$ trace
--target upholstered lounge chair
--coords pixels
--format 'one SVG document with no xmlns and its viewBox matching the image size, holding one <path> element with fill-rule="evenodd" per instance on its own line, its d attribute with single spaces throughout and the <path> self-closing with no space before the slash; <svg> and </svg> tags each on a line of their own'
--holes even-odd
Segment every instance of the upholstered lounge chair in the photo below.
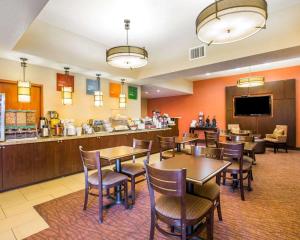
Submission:
<svg viewBox="0 0 300 240">
<path fill-rule="evenodd" d="M 287 138 L 288 126 L 286 125 L 276 125 L 276 127 L 272 134 L 266 134 L 265 142 L 273 144 L 274 149 L 274 153 L 278 152 L 278 150 L 280 147 L 284 148 L 288 153 L 287 144 Z"/>
</svg>

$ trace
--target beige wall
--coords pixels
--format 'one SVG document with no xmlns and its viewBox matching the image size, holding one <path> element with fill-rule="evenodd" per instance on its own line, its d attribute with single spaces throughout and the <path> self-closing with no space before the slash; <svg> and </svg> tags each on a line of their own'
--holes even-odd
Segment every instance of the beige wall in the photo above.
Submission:
<svg viewBox="0 0 300 240">
<path fill-rule="evenodd" d="M 75 85 L 74 87 L 75 91 L 73 97 L 73 104 L 68 106 L 61 105 L 61 93 L 56 91 L 56 76 L 57 70 L 29 64 L 28 68 L 26 70 L 26 78 L 33 83 L 42 84 L 44 93 L 44 113 L 50 110 L 56 110 L 59 114 L 61 119 L 74 119 L 77 125 L 91 118 L 102 119 L 107 119 L 112 115 L 119 113 L 135 118 L 141 117 L 141 108 L 140 87 L 138 87 L 138 100 L 127 100 L 128 105 L 126 110 L 118 110 L 118 99 L 109 97 L 109 80 L 105 79 L 101 79 L 101 89 L 104 95 L 104 106 L 98 108 L 93 105 L 93 95 L 86 95 L 86 78 L 92 78 L 79 74 L 70 73 L 75 76 Z M 19 80 L 21 77 L 21 68 L 19 62 L 4 59 L 0 59 L 0 79 L 11 80 Z M 127 94 L 127 85 L 124 89 Z"/>
</svg>

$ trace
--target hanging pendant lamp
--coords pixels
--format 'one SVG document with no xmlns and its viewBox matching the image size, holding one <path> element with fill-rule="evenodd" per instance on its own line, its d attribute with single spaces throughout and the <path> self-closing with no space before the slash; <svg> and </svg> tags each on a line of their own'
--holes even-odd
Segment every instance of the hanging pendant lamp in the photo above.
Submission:
<svg viewBox="0 0 300 240">
<path fill-rule="evenodd" d="M 72 87 L 63 86 L 61 89 L 62 97 L 62 104 L 65 105 L 71 105 L 72 103 Z M 70 68 L 68 67 L 64 67 L 65 71 L 65 78 L 68 78 L 69 76 L 69 72 Z"/>
<path fill-rule="evenodd" d="M 266 28 L 266 21 L 268 16 L 267 9 L 267 4 L 266 0 L 216 0 L 216 1 L 204 9 L 198 16 L 196 20 L 196 33 L 200 41 L 209 44 L 222 44 L 236 42 L 251 36 L 261 30 Z"/>
<path fill-rule="evenodd" d="M 121 79 L 121 92 L 119 96 L 119 108 L 121 109 L 125 109 L 126 107 L 126 94 L 124 93 L 124 89 L 125 79 Z"/>
<path fill-rule="evenodd" d="M 128 32 L 130 25 L 130 20 L 126 19 L 124 21 L 125 25 L 126 35 L 126 45 L 124 46 L 119 46 L 111 48 L 110 49 L 106 51 L 106 59 L 107 63 L 114 67 L 131 69 L 135 68 L 139 68 L 144 66 L 147 64 L 148 60 L 148 53 L 145 48 L 143 48 L 135 46 L 130 46 L 128 43 Z"/>
<path fill-rule="evenodd" d="M 99 91 L 95 91 L 94 94 L 94 105 L 97 107 L 103 106 L 103 94 L 100 88 L 101 86 L 100 82 L 100 78 L 101 74 L 96 74 L 97 79 L 99 86 Z"/>
<path fill-rule="evenodd" d="M 18 81 L 17 90 L 18 98 L 18 102 L 23 102 L 27 103 L 31 101 L 31 84 L 28 80 L 27 82 L 25 76 L 25 70 L 27 65 L 26 61 L 28 60 L 25 58 L 20 58 L 21 62 L 21 66 L 23 70 L 23 79 Z"/>
</svg>

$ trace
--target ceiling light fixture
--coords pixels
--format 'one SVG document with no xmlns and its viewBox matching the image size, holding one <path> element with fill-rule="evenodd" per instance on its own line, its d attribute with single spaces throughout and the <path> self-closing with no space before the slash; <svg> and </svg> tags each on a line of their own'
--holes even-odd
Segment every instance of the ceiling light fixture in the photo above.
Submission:
<svg viewBox="0 0 300 240">
<path fill-rule="evenodd" d="M 125 109 L 126 107 L 126 94 L 123 92 L 124 90 L 125 79 L 121 79 L 121 92 L 119 96 L 119 108 L 121 109 Z"/>
<path fill-rule="evenodd" d="M 25 70 L 27 65 L 26 61 L 28 60 L 25 58 L 20 58 L 21 62 L 21 66 L 23 71 L 23 79 L 18 81 L 17 90 L 18 98 L 18 102 L 27 102 L 27 103 L 31 101 L 31 84 L 28 80 L 27 82 L 25 76 Z"/>
<path fill-rule="evenodd" d="M 71 105 L 72 103 L 72 87 L 62 86 L 61 90 L 62 96 L 62 104 L 65 105 Z M 68 78 L 69 76 L 69 72 L 70 68 L 68 67 L 64 67 L 65 71 L 65 78 Z"/>
<path fill-rule="evenodd" d="M 251 36 L 261 30 L 266 28 L 266 21 L 268 16 L 267 9 L 267 2 L 264 0 L 217 0 L 202 11 L 201 11 L 196 20 L 196 33 L 200 41 L 209 44 L 207 45 L 216 44 L 222 44 L 235 42 Z"/>
<path fill-rule="evenodd" d="M 101 86 L 100 82 L 100 78 L 101 74 L 96 74 L 97 79 L 99 86 L 99 91 L 95 91 L 94 94 L 94 105 L 97 107 L 103 106 L 103 94 L 100 88 Z"/>
<path fill-rule="evenodd" d="M 241 78 L 238 80 L 237 85 L 237 86 L 243 88 L 241 87 L 247 88 L 251 87 L 255 87 L 264 85 L 264 77 L 262 76 L 248 76 L 250 77 Z"/>
<path fill-rule="evenodd" d="M 122 68 L 126 68 L 130 69 L 142 67 L 146 65 L 148 61 L 148 53 L 145 48 L 138 47 L 136 46 L 132 46 L 128 45 L 128 32 L 130 24 L 130 20 L 126 19 L 124 21 L 125 25 L 126 35 L 126 46 L 119 46 L 111 48 L 110 49 L 106 51 L 106 59 L 107 63 L 115 67 Z"/>
</svg>

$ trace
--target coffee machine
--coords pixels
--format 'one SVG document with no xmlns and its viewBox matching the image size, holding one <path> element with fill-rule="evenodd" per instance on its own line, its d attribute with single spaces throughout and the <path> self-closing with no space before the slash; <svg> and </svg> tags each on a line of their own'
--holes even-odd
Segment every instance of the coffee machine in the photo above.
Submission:
<svg viewBox="0 0 300 240">
<path fill-rule="evenodd" d="M 48 121 L 46 117 L 40 117 L 40 121 L 39 125 L 40 131 L 40 136 L 43 137 L 49 137 L 49 126 Z"/>
<path fill-rule="evenodd" d="M 51 135 L 61 135 L 61 129 L 57 128 L 62 126 L 60 126 L 60 121 L 58 113 L 55 111 L 48 111 L 47 115 L 49 120 L 49 123 L 50 127 Z"/>
</svg>

